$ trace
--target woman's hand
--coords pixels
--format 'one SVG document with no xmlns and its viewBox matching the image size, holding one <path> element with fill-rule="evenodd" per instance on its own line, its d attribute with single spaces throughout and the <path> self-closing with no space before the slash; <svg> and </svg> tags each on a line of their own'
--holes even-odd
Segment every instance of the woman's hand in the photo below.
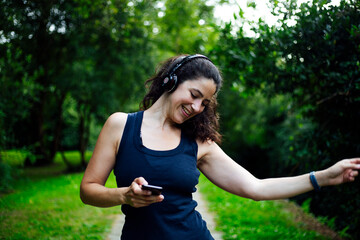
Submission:
<svg viewBox="0 0 360 240">
<path fill-rule="evenodd" d="M 150 204 L 163 201 L 164 197 L 163 195 L 156 196 L 152 195 L 150 191 L 140 189 L 142 185 L 144 185 L 148 184 L 146 180 L 142 177 L 139 177 L 134 180 L 125 193 L 125 203 L 131 206 L 136 208 L 143 207 L 150 205 Z"/>
<path fill-rule="evenodd" d="M 356 176 L 358 176 L 358 171 L 360 168 L 360 158 L 351 158 L 353 159 L 348 159 L 342 160 L 338 162 L 332 166 L 328 168 L 323 171 L 319 172 L 319 177 L 323 181 L 318 183 L 323 186 L 328 185 L 336 185 L 348 182 L 350 182 L 354 181 Z"/>
</svg>

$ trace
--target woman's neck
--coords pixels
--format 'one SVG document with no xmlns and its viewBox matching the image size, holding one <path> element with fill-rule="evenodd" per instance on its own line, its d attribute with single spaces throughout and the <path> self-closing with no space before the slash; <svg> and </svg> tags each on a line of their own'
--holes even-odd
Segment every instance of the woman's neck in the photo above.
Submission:
<svg viewBox="0 0 360 240">
<path fill-rule="evenodd" d="M 169 105 L 168 103 L 166 94 L 163 94 L 151 107 L 144 111 L 144 118 L 143 122 L 147 125 L 149 124 L 155 128 L 159 128 L 164 129 L 169 127 L 172 128 L 176 126 L 177 125 L 173 122 L 172 122 L 168 115 L 169 111 L 168 112 Z"/>
</svg>

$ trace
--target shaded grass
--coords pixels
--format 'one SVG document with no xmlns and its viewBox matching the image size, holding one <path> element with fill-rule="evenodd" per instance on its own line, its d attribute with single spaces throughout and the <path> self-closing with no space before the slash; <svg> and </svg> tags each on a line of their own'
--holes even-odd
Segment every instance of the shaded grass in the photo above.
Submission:
<svg viewBox="0 0 360 240">
<path fill-rule="evenodd" d="M 13 150 L 0 151 L 1 157 L 3 162 L 11 166 L 19 166 L 17 167 L 23 166 L 24 162 L 25 159 L 28 153 L 26 150 L 17 150 L 13 149 Z"/>
<path fill-rule="evenodd" d="M 79 188 L 83 173 L 69 174 L 64 174 L 65 166 L 58 158 L 53 165 L 45 167 L 29 168 L 24 169 L 18 176 L 15 182 L 13 192 L 0 197 L 0 239 L 104 239 L 109 232 L 115 215 L 121 213 L 120 207 L 106 208 L 98 208 L 86 205 L 81 202 L 79 195 Z M 112 173 L 106 185 L 108 187 L 116 187 L 115 179 Z M 71 152 L 67 154 L 72 161 L 78 161 L 75 153 Z"/>
<path fill-rule="evenodd" d="M 27 150 L 18 150 L 14 149 L 12 150 L 0 151 L 1 157 L 3 162 L 11 166 L 16 167 L 23 167 L 24 165 L 25 159 L 29 153 Z M 78 151 L 66 151 L 64 154 L 67 159 L 68 159 L 70 163 L 76 165 L 76 164 L 80 164 L 80 152 Z M 64 163 L 60 154 L 61 153 L 57 153 L 55 156 L 54 161 L 55 164 L 58 164 L 57 169 L 61 171 L 61 167 L 64 168 L 66 167 Z M 85 159 L 88 161 L 93 153 L 90 151 L 86 151 L 85 155 Z"/>
<path fill-rule="evenodd" d="M 200 191 L 209 202 L 209 210 L 214 213 L 218 231 L 224 232 L 223 239 L 262 239 L 266 240 L 273 239 L 328 239 L 314 231 L 304 229 L 304 223 L 296 221 L 295 215 L 288 211 L 287 204 L 291 204 L 284 201 L 261 201 L 257 202 L 252 200 L 241 198 L 226 192 L 214 185 L 202 175 L 199 182 L 199 187 Z"/>
</svg>

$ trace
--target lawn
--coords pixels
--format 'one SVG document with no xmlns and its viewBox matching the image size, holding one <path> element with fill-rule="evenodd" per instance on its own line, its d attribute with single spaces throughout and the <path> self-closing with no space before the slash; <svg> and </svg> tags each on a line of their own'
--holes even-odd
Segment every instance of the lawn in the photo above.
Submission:
<svg viewBox="0 0 360 240">
<path fill-rule="evenodd" d="M 120 207 L 106 208 L 100 208 L 84 205 L 79 198 L 79 187 L 83 173 L 64 173 L 65 166 L 62 162 L 61 157 L 57 156 L 54 164 L 46 167 L 21 169 L 24 153 L 12 151 L 3 155 L 4 162 L 13 163 L 12 166 L 20 169 L 15 180 L 12 192 L 0 196 L 0 239 L 105 239 L 111 229 L 115 216 L 121 213 Z M 296 220 L 296 216 L 289 209 L 289 203 L 282 201 L 263 201 L 257 202 L 241 198 L 227 193 L 210 183 L 205 177 L 201 175 L 199 188 L 204 196 L 209 202 L 209 207 L 216 217 L 218 228 L 224 235 L 224 239 L 327 239 L 317 232 L 305 229 L 306 224 Z M 77 152 L 67 152 L 67 158 L 74 163 L 80 159 Z M 107 187 L 116 187 L 115 179 L 112 173 L 107 183 Z M 87 158 L 92 154 L 88 153 Z"/>
<path fill-rule="evenodd" d="M 61 159 L 57 157 L 54 165 L 46 167 L 34 168 L 29 168 L 22 171 L 18 175 L 12 193 L 1 196 L 0 201 L 0 239 L 104 239 L 111 229 L 114 218 L 117 214 L 121 213 L 120 207 L 108 208 L 98 208 L 86 205 L 82 203 L 79 197 L 79 187 L 83 173 L 65 174 L 64 172 L 65 166 L 61 163 Z M 110 187 L 115 187 L 115 177 L 111 175 L 106 185 Z M 76 153 L 68 153 L 67 155 L 73 162 L 76 157 Z"/>
</svg>

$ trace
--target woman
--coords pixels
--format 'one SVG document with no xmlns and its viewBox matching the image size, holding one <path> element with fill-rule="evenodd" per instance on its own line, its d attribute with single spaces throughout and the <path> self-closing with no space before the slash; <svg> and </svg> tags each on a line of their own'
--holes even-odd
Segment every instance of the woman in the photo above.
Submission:
<svg viewBox="0 0 360 240">
<path fill-rule="evenodd" d="M 126 217 L 121 239 L 213 239 L 199 213 L 194 210 L 197 204 L 192 198 L 192 193 L 196 191 L 200 171 L 215 184 L 226 191 L 237 195 L 255 200 L 266 200 L 287 198 L 328 185 L 335 185 L 354 180 L 360 168 L 360 158 L 343 160 L 325 170 L 294 177 L 259 180 L 227 156 L 217 144 L 221 137 L 218 131 L 218 119 L 216 111 L 216 94 L 221 86 L 222 79 L 216 66 L 204 55 L 193 55 L 189 56 L 180 56 L 167 60 L 160 68 L 155 76 L 146 82 L 152 84 L 142 103 L 144 111 L 129 114 L 115 113 L 108 118 L 100 134 L 91 159 L 85 172 L 81 186 L 81 198 L 84 203 L 100 207 L 121 206 Z M 141 189 L 146 183 L 163 187 L 162 195 L 152 195 L 151 191 Z M 114 169 L 118 188 L 105 188 L 105 183 L 110 173 Z"/>
</svg>

